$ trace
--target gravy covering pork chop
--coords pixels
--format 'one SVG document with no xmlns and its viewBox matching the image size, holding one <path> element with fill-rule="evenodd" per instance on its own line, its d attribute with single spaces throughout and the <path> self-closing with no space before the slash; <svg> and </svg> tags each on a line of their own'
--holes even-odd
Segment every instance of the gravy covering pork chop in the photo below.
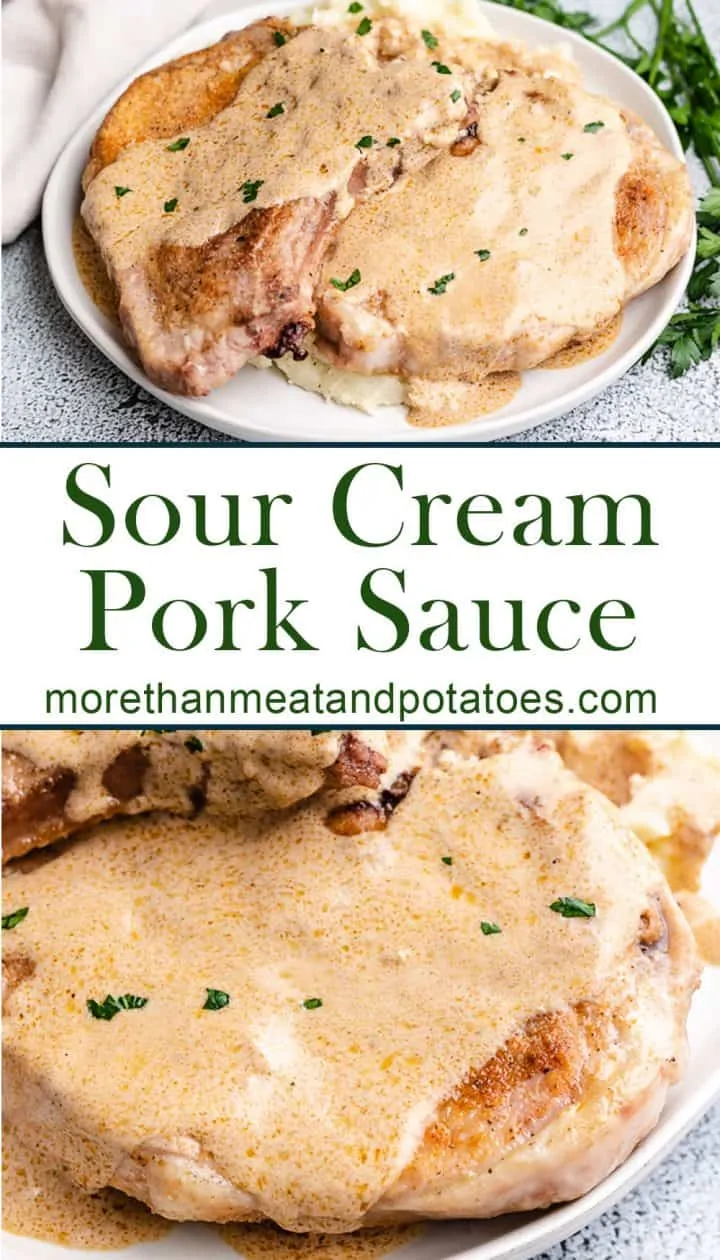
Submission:
<svg viewBox="0 0 720 1260">
<path fill-rule="evenodd" d="M 2 753 L 3 861 L 8 861 L 106 818 L 158 810 L 189 816 L 203 811 L 232 818 L 274 809 L 285 809 L 325 788 L 352 798 L 353 789 L 377 791 L 390 786 L 400 772 L 415 766 L 417 737 L 399 732 L 221 731 L 81 731 L 13 731 L 4 732 Z"/>
<path fill-rule="evenodd" d="M 568 343 L 586 340 L 607 324 L 630 299 L 657 282 L 681 258 L 691 239 L 693 219 L 690 185 L 685 167 L 662 147 L 648 127 L 613 104 L 564 79 L 508 71 L 476 101 L 476 135 L 404 181 L 383 198 L 358 207 L 340 231 L 324 265 L 318 295 L 318 350 L 334 364 L 362 373 L 396 373 L 406 379 L 477 381 L 492 372 L 518 370 L 539 364 Z M 362 278 L 349 292 L 338 291 L 332 280 L 356 269 Z"/>
<path fill-rule="evenodd" d="M 428 60 L 381 59 L 371 42 L 344 31 L 309 27 L 296 32 L 289 24 L 261 23 L 241 32 L 225 45 L 183 64 L 138 79 L 113 109 L 96 139 L 86 174 L 82 214 L 118 290 L 120 320 L 148 375 L 163 387 L 181 394 L 203 395 L 224 382 L 254 354 L 301 353 L 302 338 L 313 323 L 315 285 L 318 268 L 334 229 L 359 200 L 388 189 L 402 172 L 421 166 L 456 140 L 467 111 L 463 75 L 457 74 L 458 96 Z M 153 117 L 145 102 L 165 90 L 173 97 L 171 109 Z M 198 82 L 207 89 L 198 108 L 189 89 Z"/>
<path fill-rule="evenodd" d="M 5 944 L 8 985 L 3 1077 L 6 1113 L 23 1140 L 89 1190 L 117 1186 L 170 1218 L 226 1221 L 267 1217 L 292 1230 L 352 1230 L 363 1224 L 420 1217 L 481 1216 L 544 1205 L 584 1193 L 624 1158 L 656 1121 L 669 1084 L 683 1070 L 685 1017 L 698 972 L 691 937 L 660 872 L 605 798 L 576 779 L 550 748 L 518 747 L 512 751 L 421 770 L 383 829 L 346 839 L 329 830 L 325 802 L 315 799 L 288 813 L 231 824 L 203 815 L 193 821 L 158 816 L 106 823 L 31 871 L 14 869 L 5 880 L 5 909 L 28 908 Z"/>
</svg>

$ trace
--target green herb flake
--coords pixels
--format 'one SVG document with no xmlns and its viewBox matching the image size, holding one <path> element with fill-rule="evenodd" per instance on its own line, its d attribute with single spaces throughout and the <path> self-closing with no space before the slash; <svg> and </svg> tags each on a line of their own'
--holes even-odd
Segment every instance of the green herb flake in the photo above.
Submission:
<svg viewBox="0 0 720 1260">
<path fill-rule="evenodd" d="M 23 907 L 2 917 L 2 930 L 11 930 L 18 926 L 27 916 L 29 912 L 29 907 Z"/>
<path fill-rule="evenodd" d="M 115 195 L 117 199 L 119 199 L 125 196 L 133 191 L 131 187 L 125 186 L 117 186 L 117 184 L 114 188 Z"/>
<path fill-rule="evenodd" d="M 525 227 L 521 229 L 520 230 L 518 234 L 521 237 L 525 237 L 528 233 L 528 229 L 529 228 Z"/>
<path fill-rule="evenodd" d="M 566 918 L 591 918 L 596 916 L 596 907 L 595 903 L 589 902 L 573 897 L 561 897 L 552 903 L 548 908 Z"/>
<path fill-rule="evenodd" d="M 448 866 L 453 866 L 453 856 L 443 856 L 441 859 L 442 863 Z"/>
<path fill-rule="evenodd" d="M 448 273 L 435 281 L 432 286 L 428 286 L 428 292 L 436 296 L 443 295 L 446 293 L 448 285 L 455 279 L 455 273 Z"/>
<path fill-rule="evenodd" d="M 176 140 L 167 146 L 167 151 L 174 152 L 182 151 L 187 148 L 190 143 L 190 137 L 181 137 Z"/>
<path fill-rule="evenodd" d="M 452 93 L 450 98 L 454 104 L 455 103 L 459 102 L 462 97 L 462 91 L 459 89 L 455 89 Z"/>
<path fill-rule="evenodd" d="M 481 921 L 481 931 L 483 935 L 488 936 L 502 933 L 501 927 L 497 923 L 486 921 Z"/>
<path fill-rule="evenodd" d="M 371 32 L 373 24 L 370 18 L 364 17 L 359 24 L 356 30 L 356 34 L 359 36 L 365 36 Z"/>
<path fill-rule="evenodd" d="M 361 283 L 362 276 L 359 269 L 355 269 L 347 279 L 343 280 L 336 278 L 332 278 L 330 282 L 333 287 L 342 292 L 346 292 Z"/>
<path fill-rule="evenodd" d="M 439 61 L 435 60 L 430 63 L 436 70 L 438 74 L 445 75 L 451 75 L 452 71 L 447 65 Z"/>
<path fill-rule="evenodd" d="M 251 181 L 247 180 L 242 184 L 239 191 L 241 192 L 243 201 L 246 205 L 257 200 L 259 190 L 265 182 L 264 180 Z"/>
<path fill-rule="evenodd" d="M 103 1002 L 99 1002 L 93 999 L 87 999 L 86 1006 L 92 1017 L 99 1020 L 110 1021 L 121 1011 L 140 1009 L 146 1006 L 149 999 L 130 994 L 126 994 L 115 997 L 108 994 Z"/>
<path fill-rule="evenodd" d="M 201 752 L 204 748 L 203 742 L 195 735 L 190 735 L 185 741 L 185 748 L 192 753 Z"/>
<path fill-rule="evenodd" d="M 230 1002 L 230 997 L 228 993 L 217 989 L 207 987 L 206 992 L 207 996 L 202 1008 L 204 1010 L 209 1010 L 216 1011 L 224 1008 L 228 1006 Z"/>
<path fill-rule="evenodd" d="M 348 8 L 348 12 L 352 14 L 356 14 L 362 12 L 364 6 L 356 0 L 353 0 L 353 3 L 350 4 Z"/>
<path fill-rule="evenodd" d="M 370 135 L 365 135 L 356 143 L 355 147 L 360 150 L 369 149 L 375 144 L 374 138 Z"/>
<path fill-rule="evenodd" d="M 566 152 L 568 153 L 563 153 L 561 156 L 563 160 L 567 161 L 571 160 L 574 156 L 575 155 L 571 152 Z"/>
<path fill-rule="evenodd" d="M 491 256 L 491 251 L 487 249 L 480 249 L 474 252 L 479 259 L 479 260 L 483 262 L 488 260 Z"/>
<path fill-rule="evenodd" d="M 164 212 L 169 214 L 174 212 L 178 205 L 178 198 L 173 198 L 164 202 Z"/>
<path fill-rule="evenodd" d="M 594 121 L 585 125 L 583 128 L 584 133 L 589 133 L 594 134 L 604 127 L 605 123 L 601 121 Z"/>
<path fill-rule="evenodd" d="M 423 29 L 421 32 L 422 38 L 428 49 L 433 50 L 438 47 L 439 41 L 429 30 Z"/>
<path fill-rule="evenodd" d="M 387 142 L 387 147 L 393 148 L 399 146 L 401 142 L 400 138 L 396 137 L 391 137 Z"/>
<path fill-rule="evenodd" d="M 269 110 L 266 116 L 269 119 L 277 117 L 285 113 L 285 107 L 282 102 L 278 102 Z"/>
<path fill-rule="evenodd" d="M 307 1010 L 314 1010 L 323 1006 L 323 1000 L 314 996 L 313 998 L 308 998 L 303 1001 L 303 1007 Z"/>
<path fill-rule="evenodd" d="M 287 37 L 282 31 L 276 30 L 273 34 L 273 38 L 274 42 L 277 47 L 281 47 L 285 45 L 287 41 Z"/>
</svg>

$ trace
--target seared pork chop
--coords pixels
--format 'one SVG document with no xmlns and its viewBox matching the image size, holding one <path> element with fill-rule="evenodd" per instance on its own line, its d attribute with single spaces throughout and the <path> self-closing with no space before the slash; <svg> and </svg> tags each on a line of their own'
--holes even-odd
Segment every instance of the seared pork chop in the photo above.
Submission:
<svg viewBox="0 0 720 1260">
<path fill-rule="evenodd" d="M 466 114 L 465 77 L 458 67 L 456 94 L 428 60 L 381 59 L 373 43 L 348 32 L 262 23 L 239 33 L 229 42 L 141 78 L 121 99 L 99 131 L 88 165 L 82 214 L 118 290 L 120 322 L 149 376 L 162 387 L 181 394 L 203 395 L 229 378 L 254 354 L 302 353 L 301 340 L 313 324 L 313 292 L 319 266 L 335 228 L 358 201 L 388 189 L 402 172 L 419 167 L 456 140 Z M 153 115 L 153 102 L 167 94 L 172 104 Z M 206 88 L 197 104 L 192 91 L 199 84 Z"/>
<path fill-rule="evenodd" d="M 9 994 L 4 1026 L 4 1109 L 25 1140 L 88 1191 L 116 1185 L 170 1218 L 228 1221 L 269 1218 L 292 1230 L 350 1230 L 367 1223 L 422 1217 L 469 1217 L 542 1206 L 581 1194 L 603 1178 L 655 1124 L 669 1085 L 683 1070 L 686 1013 L 698 973 L 691 935 L 657 867 L 605 798 L 576 779 L 552 749 L 519 749 L 422 770 L 384 828 L 345 840 L 328 829 L 324 801 L 313 800 L 285 815 L 233 824 L 159 817 L 108 822 L 29 872 L 15 869 L 5 878 L 4 910 L 28 909 L 5 943 Z"/>
<path fill-rule="evenodd" d="M 318 351 L 332 363 L 363 373 L 396 373 L 406 379 L 478 381 L 490 373 L 534 367 L 569 343 L 586 340 L 609 322 L 630 299 L 659 281 L 687 250 L 693 230 L 691 191 L 685 166 L 664 149 L 646 125 L 608 101 L 560 79 L 504 71 L 496 87 L 477 98 L 477 136 L 410 177 L 381 200 L 359 207 L 342 227 L 324 265 L 318 296 Z M 338 291 L 332 280 L 356 269 L 362 278 L 349 292 Z"/>
<path fill-rule="evenodd" d="M 406 765 L 414 740 L 401 732 L 373 732 L 245 731 L 14 731 L 6 732 L 3 739 L 3 861 L 8 861 L 106 818 L 161 809 L 188 817 L 206 808 L 211 814 L 231 817 L 291 806 L 322 789 L 352 796 L 352 789 L 377 790 L 397 777 L 396 765 Z"/>
</svg>

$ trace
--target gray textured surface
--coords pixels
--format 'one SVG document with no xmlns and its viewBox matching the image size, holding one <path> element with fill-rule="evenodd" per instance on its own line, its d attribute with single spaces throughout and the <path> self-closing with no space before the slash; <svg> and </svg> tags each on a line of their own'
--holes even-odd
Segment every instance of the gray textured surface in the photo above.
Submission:
<svg viewBox="0 0 720 1260">
<path fill-rule="evenodd" d="M 185 419 L 133 385 L 90 344 L 72 322 L 55 295 L 45 265 L 38 226 L 33 226 L 14 244 L 4 251 L 4 440 L 9 441 L 148 441 L 229 443 L 233 440 Z M 720 352 L 678 382 L 671 381 L 660 358 L 635 369 L 593 401 L 518 440 L 528 441 L 685 441 L 720 440 Z M 720 47 L 720 0 L 696 0 L 696 7 L 714 49 Z M 620 10 L 619 0 L 595 0 L 586 7 L 608 19 Z M 237 7 L 239 0 L 223 0 L 218 9 Z"/>
</svg>

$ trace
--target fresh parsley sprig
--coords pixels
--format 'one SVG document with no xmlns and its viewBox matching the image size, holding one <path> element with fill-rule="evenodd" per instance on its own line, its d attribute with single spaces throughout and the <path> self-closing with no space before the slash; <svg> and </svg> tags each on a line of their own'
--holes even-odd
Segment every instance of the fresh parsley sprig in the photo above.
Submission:
<svg viewBox="0 0 720 1260">
<path fill-rule="evenodd" d="M 580 34 L 618 58 L 654 90 L 672 117 L 685 150 L 692 149 L 703 165 L 712 189 L 701 201 L 698 216 L 698 245 L 693 273 L 688 285 L 688 308 L 674 316 L 645 359 L 659 347 L 668 348 L 670 374 L 676 378 L 713 353 L 720 343 L 720 110 L 720 70 L 696 14 L 692 0 L 631 0 L 613 22 L 601 28 L 598 19 L 586 10 L 566 10 L 553 0 L 495 0 L 495 2 L 533 15 Z M 652 32 L 648 39 L 646 26 L 649 20 Z M 638 35 L 637 20 L 645 25 Z"/>
</svg>

